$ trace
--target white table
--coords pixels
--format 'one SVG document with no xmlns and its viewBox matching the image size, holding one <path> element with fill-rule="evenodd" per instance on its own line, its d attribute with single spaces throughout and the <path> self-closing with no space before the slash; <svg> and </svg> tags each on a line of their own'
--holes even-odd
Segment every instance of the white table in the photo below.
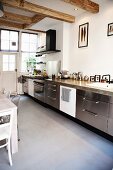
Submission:
<svg viewBox="0 0 113 170">
<path fill-rule="evenodd" d="M 12 154 L 16 153 L 17 151 L 18 153 L 18 144 L 17 129 L 17 109 L 16 105 L 13 104 L 9 99 L 4 96 L 5 95 L 0 94 L 0 112 L 8 111 L 11 110 L 13 115 L 13 119 L 12 117 L 13 120 L 12 127 L 11 142 L 11 146 Z"/>
</svg>

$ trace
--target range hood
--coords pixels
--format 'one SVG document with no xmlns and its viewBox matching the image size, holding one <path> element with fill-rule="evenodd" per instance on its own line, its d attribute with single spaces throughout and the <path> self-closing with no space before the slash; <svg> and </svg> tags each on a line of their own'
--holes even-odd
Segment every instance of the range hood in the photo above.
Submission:
<svg viewBox="0 0 113 170">
<path fill-rule="evenodd" d="M 57 50 L 56 47 L 56 30 L 51 30 L 51 29 L 47 31 L 46 34 L 46 50 L 42 51 L 40 51 L 36 52 L 36 55 L 37 57 L 43 55 L 43 54 L 47 54 L 59 52 L 62 50 Z"/>
</svg>

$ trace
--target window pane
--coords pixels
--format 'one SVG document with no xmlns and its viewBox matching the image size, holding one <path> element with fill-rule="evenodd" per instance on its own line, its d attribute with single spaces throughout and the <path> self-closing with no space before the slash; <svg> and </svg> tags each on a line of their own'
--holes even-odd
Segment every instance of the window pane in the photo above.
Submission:
<svg viewBox="0 0 113 170">
<path fill-rule="evenodd" d="M 1 39 L 4 40 L 9 40 L 9 31 L 7 30 L 1 30 Z"/>
<path fill-rule="evenodd" d="M 14 71 L 15 69 L 15 63 L 9 63 L 9 71 Z"/>
<path fill-rule="evenodd" d="M 29 57 L 29 53 L 22 53 L 22 57 L 21 70 L 26 72 L 27 70 L 27 61 Z"/>
<path fill-rule="evenodd" d="M 3 55 L 3 71 L 14 71 L 15 69 L 15 55 Z"/>
<path fill-rule="evenodd" d="M 2 40 L 1 43 L 1 50 L 9 50 L 9 41 Z"/>
<path fill-rule="evenodd" d="M 8 55 L 3 55 L 3 63 L 7 62 L 8 64 Z"/>
<path fill-rule="evenodd" d="M 30 52 L 32 52 L 36 51 L 37 47 L 37 44 L 33 43 L 31 44 L 30 45 Z"/>
<path fill-rule="evenodd" d="M 3 63 L 3 71 L 8 71 L 8 63 Z"/>
<path fill-rule="evenodd" d="M 10 40 L 15 41 L 13 40 L 18 41 L 18 32 L 12 31 L 10 31 Z"/>
<path fill-rule="evenodd" d="M 30 42 L 33 43 L 37 43 L 38 36 L 34 34 L 30 34 Z"/>
<path fill-rule="evenodd" d="M 22 42 L 29 42 L 29 34 L 27 33 L 22 33 Z"/>
<path fill-rule="evenodd" d="M 29 52 L 30 51 L 29 44 L 30 43 L 22 43 L 22 51 Z"/>
<path fill-rule="evenodd" d="M 15 55 L 10 55 L 9 58 L 9 62 L 11 63 L 15 63 Z"/>
</svg>

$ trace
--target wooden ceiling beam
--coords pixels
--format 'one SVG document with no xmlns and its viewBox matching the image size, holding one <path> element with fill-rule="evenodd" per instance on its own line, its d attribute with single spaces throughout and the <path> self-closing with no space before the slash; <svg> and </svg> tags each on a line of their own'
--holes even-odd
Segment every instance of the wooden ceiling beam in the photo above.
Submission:
<svg viewBox="0 0 113 170">
<path fill-rule="evenodd" d="M 83 9 L 89 12 L 94 13 L 98 13 L 99 11 L 99 4 L 96 3 L 90 0 L 63 0 L 63 1 L 71 4 Z"/>
<path fill-rule="evenodd" d="M 16 0 L 17 1 L 13 0 L 8 1 L 10 0 L 1 0 L 1 1 L 4 5 L 13 7 L 28 11 L 33 12 L 40 15 L 45 15 L 45 17 L 47 17 L 59 20 L 64 21 L 71 23 L 74 23 L 75 21 L 75 17 L 71 15 L 64 13 L 54 10 L 41 6 L 27 2 L 28 1 L 23 1 L 23 5 L 21 5 L 20 1 Z"/>
<path fill-rule="evenodd" d="M 23 24 L 21 24 L 13 22 L 7 21 L 1 18 L 0 19 L 0 26 L 4 26 L 13 28 L 22 29 L 23 29 Z"/>
<path fill-rule="evenodd" d="M 4 16 L 2 18 L 9 20 L 20 22 L 28 24 L 31 24 L 32 22 L 32 17 L 25 16 L 17 14 L 4 11 Z"/>
<path fill-rule="evenodd" d="M 39 30 L 31 29 L 26 29 L 27 32 L 27 30 L 30 31 L 38 33 L 41 32 L 42 33 L 46 33 L 46 31 Z"/>
<path fill-rule="evenodd" d="M 40 21 L 46 17 L 42 15 L 36 15 L 32 17 L 32 21 L 31 24 L 26 24 L 24 25 L 24 29 L 30 28 L 32 26 Z"/>
</svg>

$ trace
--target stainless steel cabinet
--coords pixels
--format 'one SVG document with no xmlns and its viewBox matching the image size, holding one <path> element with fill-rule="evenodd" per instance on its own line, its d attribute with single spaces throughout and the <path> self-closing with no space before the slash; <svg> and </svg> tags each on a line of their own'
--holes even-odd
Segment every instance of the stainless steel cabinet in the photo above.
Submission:
<svg viewBox="0 0 113 170">
<path fill-rule="evenodd" d="M 94 93 L 87 91 L 77 90 L 77 110 L 76 115 L 77 113 L 77 118 L 90 125 L 105 132 L 107 132 L 108 117 L 109 111 L 109 96 L 102 95 L 95 93 Z"/>
<path fill-rule="evenodd" d="M 60 88 L 58 84 L 54 82 L 50 82 L 46 81 L 45 86 L 45 101 L 48 105 L 52 105 L 51 106 L 56 108 L 59 109 L 59 95 L 60 91 L 59 88 Z"/>
<path fill-rule="evenodd" d="M 108 134 L 112 135 L 113 137 L 113 103 L 110 103 L 110 107 L 108 119 Z"/>
</svg>

